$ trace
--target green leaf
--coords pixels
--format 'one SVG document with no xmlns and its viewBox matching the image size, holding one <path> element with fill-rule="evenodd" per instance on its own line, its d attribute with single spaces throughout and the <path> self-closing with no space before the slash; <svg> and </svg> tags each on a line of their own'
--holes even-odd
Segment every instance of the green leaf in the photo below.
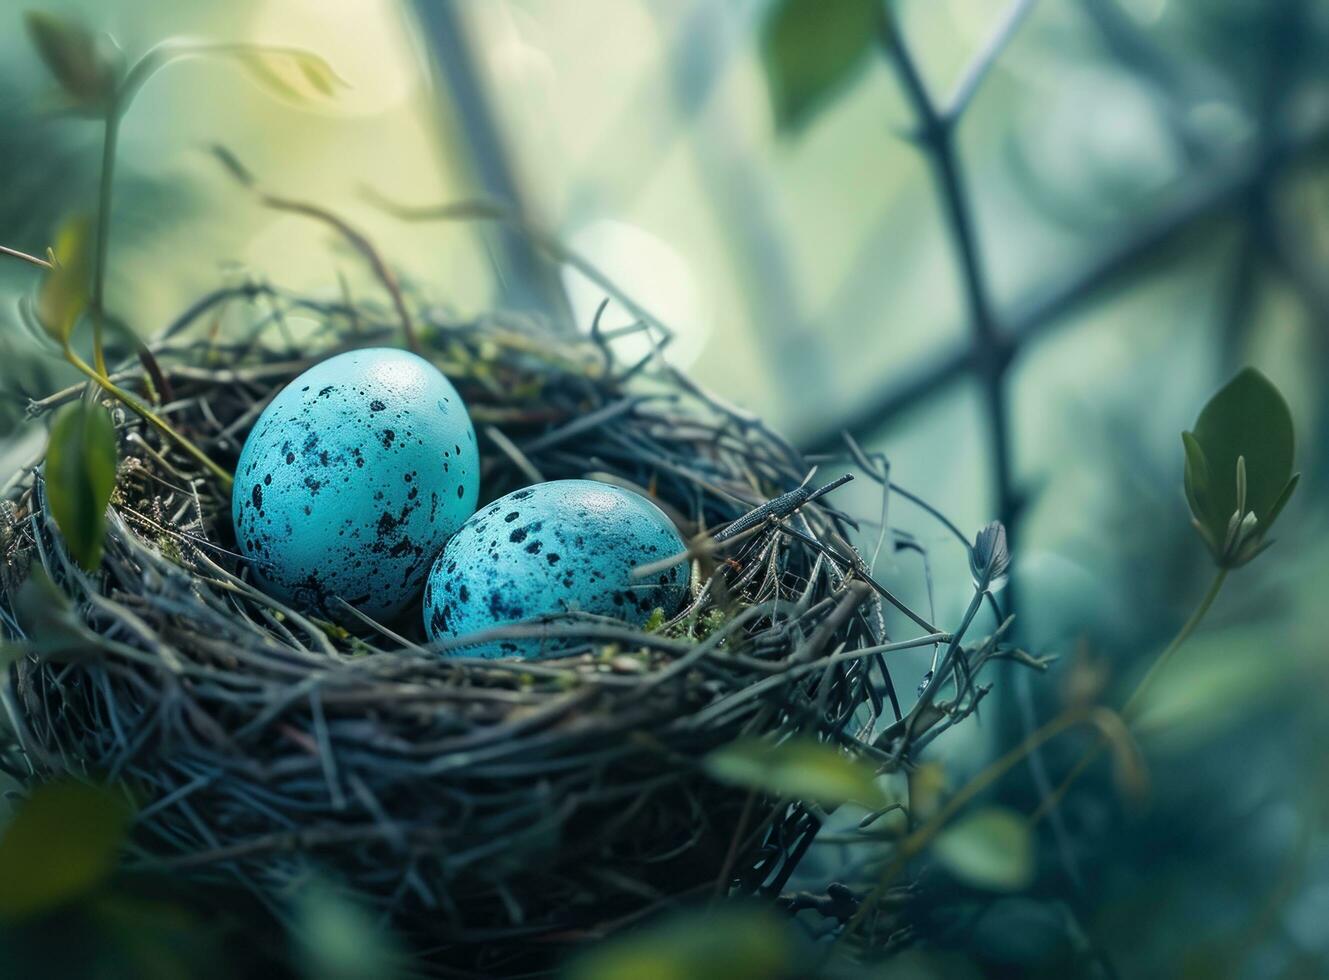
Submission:
<svg viewBox="0 0 1329 980">
<path fill-rule="evenodd" d="M 259 84 L 272 94 L 300 103 L 307 103 L 335 99 L 339 90 L 349 86 L 324 59 L 313 53 L 299 49 L 253 45 L 220 45 L 200 52 L 233 59 Z"/>
<path fill-rule="evenodd" d="M 1277 499 L 1271 507 L 1264 520 L 1264 525 L 1266 529 L 1275 522 L 1294 492 L 1300 480 L 1300 474 L 1298 473 L 1292 476 Z"/>
<path fill-rule="evenodd" d="M 295 896 L 293 940 L 295 944 L 296 962 L 304 975 L 314 980 L 360 980 L 365 977 L 386 980 L 404 975 L 405 958 L 392 934 L 384 929 L 365 909 L 327 881 L 315 879 L 300 889 Z"/>
<path fill-rule="evenodd" d="M 1032 837 L 1026 820 L 1019 814 L 1005 808 L 987 807 L 968 814 L 940 833 L 931 847 L 937 861 L 958 878 L 974 886 L 991 890 L 1009 891 L 1024 888 L 1033 880 L 1034 858 Z"/>
<path fill-rule="evenodd" d="M 696 910 L 676 914 L 618 938 L 600 944 L 572 962 L 566 980 L 764 980 L 801 975 L 796 965 L 801 955 L 788 924 L 764 908 L 739 904 L 724 904 L 705 911 Z"/>
<path fill-rule="evenodd" d="M 87 215 L 80 215 L 69 219 L 58 230 L 52 256 L 53 267 L 45 273 L 38 293 L 36 307 L 38 320 L 49 335 L 62 346 L 67 343 L 79 318 L 85 311 L 90 300 L 92 252 L 92 221 Z"/>
<path fill-rule="evenodd" d="M 0 838 L 0 921 L 13 921 L 43 913 L 88 894 L 106 879 L 116 867 L 119 851 L 130 822 L 130 811 L 124 801 L 107 790 L 73 782 L 53 782 L 37 788 L 19 810 Z"/>
<path fill-rule="evenodd" d="M 124 70 L 123 54 L 109 35 L 94 33 L 83 24 L 75 20 L 42 11 L 30 10 L 24 16 L 26 29 L 37 52 L 76 108 L 101 114 L 107 112 L 113 104 Z"/>
<path fill-rule="evenodd" d="M 770 6 L 761 30 L 761 56 L 778 129 L 787 133 L 800 128 L 867 65 L 880 24 L 879 0 L 777 0 Z"/>
<path fill-rule="evenodd" d="M 972 578 L 976 588 L 995 593 L 1004 587 L 1009 577 L 1010 556 L 1008 548 L 1007 533 L 1001 521 L 993 521 L 982 528 L 977 534 L 969 555 Z"/>
<path fill-rule="evenodd" d="M 64 407 L 58 414 L 52 428 L 45 466 L 45 486 L 52 513 L 71 554 L 85 569 L 94 570 L 99 566 L 104 536 L 105 512 L 115 485 L 117 458 L 116 434 L 110 416 L 102 406 L 81 401 Z"/>
<path fill-rule="evenodd" d="M 730 784 L 759 790 L 774 796 L 814 801 L 824 806 L 833 806 L 852 801 L 874 809 L 889 803 L 876 783 L 874 769 L 835 748 L 807 738 L 795 738 L 778 744 L 756 738 L 745 738 L 713 751 L 704 759 L 703 768 L 713 779 Z"/>
<path fill-rule="evenodd" d="M 1265 535 L 1291 492 L 1295 451 L 1294 427 L 1288 405 L 1274 385 L 1261 372 L 1247 367 L 1211 398 L 1201 413 L 1192 432 L 1182 433 L 1186 456 L 1185 476 L 1186 494 L 1198 527 L 1220 562 L 1231 561 L 1231 545 L 1239 547 L 1250 538 L 1230 540 L 1229 528 L 1240 503 L 1239 494 L 1244 486 L 1244 511 L 1236 518 L 1239 526 L 1248 512 L 1255 515 L 1254 535 Z M 1237 461 L 1244 461 L 1244 481 Z"/>
<path fill-rule="evenodd" d="M 1209 486 L 1209 475 L 1208 464 L 1203 450 L 1190 432 L 1183 432 L 1182 436 L 1185 455 L 1184 481 L 1188 504 L 1194 514 L 1200 510 L 1199 495 L 1207 493 Z"/>
</svg>

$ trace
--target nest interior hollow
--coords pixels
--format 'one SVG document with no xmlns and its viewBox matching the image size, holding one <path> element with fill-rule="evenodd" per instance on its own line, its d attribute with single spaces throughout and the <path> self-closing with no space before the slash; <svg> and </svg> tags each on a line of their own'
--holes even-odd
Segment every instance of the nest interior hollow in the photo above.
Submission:
<svg viewBox="0 0 1329 980">
<path fill-rule="evenodd" d="M 815 811 L 796 802 L 760 799 L 710 780 L 699 765 L 706 753 L 743 735 L 799 732 L 851 744 L 897 705 L 881 655 L 852 656 L 886 639 L 881 606 L 849 541 L 854 523 L 828 497 L 764 520 L 695 558 L 691 599 L 673 620 L 642 631 L 606 619 L 561 623 L 569 655 L 539 662 L 466 659 L 423 647 L 417 606 L 399 621 L 348 631 L 289 609 L 259 590 L 233 545 L 228 499 L 192 461 L 134 416 L 116 408 L 121 460 L 102 568 L 90 575 L 68 559 L 47 506 L 39 467 L 11 486 L 5 516 L 5 631 L 31 648 L 8 669 L 6 708 L 15 736 L 0 763 L 27 782 L 64 773 L 124 782 L 140 803 L 133 844 L 138 861 L 207 879 L 237 880 L 275 898 L 315 867 L 326 868 L 392 915 L 446 946 L 509 943 L 603 931 L 666 902 L 718 886 L 777 893 L 818 827 Z M 458 323 L 426 315 L 425 352 L 456 384 L 471 410 L 482 452 L 482 502 L 542 479 L 597 478 L 647 493 L 676 521 L 686 539 L 723 528 L 806 481 L 809 462 L 759 420 L 716 400 L 655 358 L 621 365 L 601 339 L 559 337 L 518 319 Z M 383 312 L 247 290 L 221 291 L 151 342 L 152 371 L 124 365 L 131 385 L 153 375 L 163 414 L 224 465 L 233 466 L 247 430 L 275 391 L 312 363 L 347 347 L 395 342 L 394 326 Z M 289 349 L 269 316 L 241 341 L 201 338 L 209 311 L 260 302 L 318 318 L 320 331 Z M 34 629 L 32 591 L 54 583 L 59 600 L 44 596 L 48 627 Z M 71 389 L 35 406 L 43 411 L 84 392 Z"/>
</svg>

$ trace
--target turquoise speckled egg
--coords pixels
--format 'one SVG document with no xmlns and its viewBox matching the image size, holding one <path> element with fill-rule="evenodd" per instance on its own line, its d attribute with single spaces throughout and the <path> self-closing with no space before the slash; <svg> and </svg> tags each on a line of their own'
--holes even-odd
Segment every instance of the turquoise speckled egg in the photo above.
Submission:
<svg viewBox="0 0 1329 980">
<path fill-rule="evenodd" d="M 345 610 L 331 600 L 337 596 L 376 620 L 394 617 L 418 595 L 429 565 L 449 536 L 474 512 L 478 496 L 479 463 L 473 426 L 459 393 L 441 372 L 419 356 L 396 349 L 363 349 L 336 355 L 305 371 L 280 392 L 260 416 L 245 443 L 236 472 L 231 508 L 239 551 L 252 560 L 256 580 L 273 595 L 307 611 L 345 620 Z"/>
<path fill-rule="evenodd" d="M 534 485 L 505 496 L 472 516 L 448 542 L 432 568 L 425 590 L 425 628 L 432 641 L 461 636 L 497 626 L 579 610 L 642 625 L 656 607 L 672 614 L 680 605 L 687 591 L 688 563 L 684 561 L 643 581 L 632 578 L 633 569 L 683 551 L 685 546 L 669 517 L 643 496 L 608 484 L 585 480 L 563 480 Z M 492 657 L 514 656 L 528 658 L 560 652 L 555 642 L 535 638 L 503 641 L 455 649 L 456 655 Z"/>
</svg>

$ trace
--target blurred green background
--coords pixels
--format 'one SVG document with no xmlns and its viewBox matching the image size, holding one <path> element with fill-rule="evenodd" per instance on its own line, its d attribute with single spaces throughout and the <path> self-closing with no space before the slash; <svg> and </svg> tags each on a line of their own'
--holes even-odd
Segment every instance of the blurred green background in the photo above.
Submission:
<svg viewBox="0 0 1329 980">
<path fill-rule="evenodd" d="M 401 224 L 367 201 L 366 188 L 413 205 L 481 196 L 504 200 L 594 264 L 676 334 L 670 357 L 710 389 L 762 415 L 804 447 L 835 447 L 841 428 L 890 458 L 893 479 L 926 497 L 969 533 L 997 516 L 1012 523 L 1020 643 L 1059 665 L 1033 681 L 1002 675 L 984 713 L 933 746 L 956 783 L 1059 707 L 1070 664 L 1099 664 L 1115 703 L 1199 601 L 1211 569 L 1182 497 L 1180 438 L 1209 394 L 1241 366 L 1253 363 L 1275 381 L 1293 406 L 1303 482 L 1267 556 L 1235 576 L 1207 624 L 1161 680 L 1140 734 L 1152 776 L 1146 803 L 1122 805 L 1105 770 L 1094 769 L 1038 833 L 1038 878 L 1025 894 L 996 899 L 941 886 L 926 889 L 917 929 L 927 955 L 908 968 L 948 975 L 1329 976 L 1329 711 L 1326 503 L 1329 403 L 1329 5 L 1317 0 L 1047 0 L 1014 8 L 994 0 L 898 0 L 892 5 L 924 84 L 941 104 L 1016 10 L 1023 14 L 955 131 L 983 277 L 1001 338 L 1015 338 L 999 398 L 1008 417 L 1014 511 L 993 483 L 992 402 L 971 357 L 974 331 L 952 236 L 899 74 L 875 42 L 795 127 L 776 125 L 762 33 L 776 5 L 764 0 L 200 0 L 167 4 L 91 0 L 47 6 L 112 32 L 131 58 L 170 34 L 300 45 L 324 55 L 352 86 L 338 105 L 317 110 L 276 102 L 227 63 L 174 65 L 145 88 L 123 126 L 108 306 L 145 336 L 217 284 L 249 277 L 320 294 L 374 285 L 319 224 L 265 210 L 224 174 L 206 148 L 223 143 L 274 191 L 322 203 L 359 226 L 423 293 L 465 317 L 516 306 L 586 331 L 603 293 L 573 268 L 552 266 L 512 232 L 477 224 Z M 63 216 L 94 201 L 99 135 L 94 123 L 47 112 L 53 85 L 20 26 L 24 2 L 0 3 L 0 242 L 40 255 Z M 41 446 L 42 433 L 23 421 L 24 402 L 71 379 L 17 328 L 0 330 L 0 469 L 7 478 Z M 938 622 L 955 622 L 969 597 L 966 555 L 936 523 L 899 501 L 890 516 L 929 548 Z M 880 574 L 925 605 L 916 555 L 883 556 Z M 1036 777 L 1023 767 L 997 790 L 1000 801 L 1028 813 L 1040 800 Z M 827 846 L 806 862 L 804 887 L 842 875 L 852 856 Z M 30 268 L 0 264 L 2 320 L 33 283 Z M 847 489 L 843 506 L 874 515 L 879 499 L 864 480 Z M 1084 746 L 1073 741 L 1051 747 L 1041 763 L 1060 775 Z M 923 657 L 895 661 L 900 691 L 911 692 L 927 666 Z M 853 0 L 826 0 L 827 23 Z M 608 326 L 632 319 L 611 304 Z M 832 35 L 810 30 L 809 51 Z"/>
</svg>

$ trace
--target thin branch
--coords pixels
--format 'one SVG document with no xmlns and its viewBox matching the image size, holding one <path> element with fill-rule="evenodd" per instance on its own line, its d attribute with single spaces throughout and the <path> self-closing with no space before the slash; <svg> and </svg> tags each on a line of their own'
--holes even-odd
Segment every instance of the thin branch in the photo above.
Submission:
<svg viewBox="0 0 1329 980">
<path fill-rule="evenodd" d="M 698 136 L 686 144 L 696 158 L 699 183 L 717 228 L 726 239 L 724 250 L 730 276 L 740 281 L 746 318 L 762 328 L 761 355 L 769 359 L 780 385 L 823 391 L 829 386 L 825 344 L 816 330 L 811 328 L 805 310 L 807 304 L 788 245 L 790 237 L 782 219 L 779 196 L 766 167 L 758 162 L 759 151 L 736 118 L 737 107 L 722 95 L 690 121 Z M 668 67 L 674 104 L 680 116 L 685 116 L 694 98 L 694 74 L 718 76 L 733 57 L 737 39 L 744 36 L 745 20 L 737 6 L 724 7 L 703 0 L 692 4 L 692 17 L 703 17 L 711 28 L 695 32 L 690 47 L 674 49 Z M 659 0 L 651 5 L 663 32 L 678 10 L 677 0 Z"/>
<path fill-rule="evenodd" d="M 1143 698 L 1156 678 L 1185 644 L 1208 613 L 1226 581 L 1230 569 L 1220 567 L 1201 601 L 1178 633 L 1158 657 L 1153 661 L 1124 704 L 1120 716 L 1129 727 L 1137 721 Z M 1044 799 L 1030 817 L 1030 823 L 1035 824 L 1055 809 L 1073 784 L 1101 754 L 1105 747 L 1105 740 L 1100 738 L 1079 759 L 1052 794 Z"/>
<path fill-rule="evenodd" d="M 53 267 L 51 262 L 47 260 L 16 249 L 0 245 L 0 254 L 7 255 L 22 260 L 39 267 L 48 270 Z"/>
<path fill-rule="evenodd" d="M 127 407 L 164 435 L 176 442 L 178 446 L 200 463 L 220 481 L 228 494 L 233 484 L 233 475 L 217 464 L 191 440 L 178 431 L 133 395 L 112 381 L 104 374 L 97 371 L 80 357 L 66 344 L 64 354 L 72 365 L 109 394 L 121 401 Z"/>
<path fill-rule="evenodd" d="M 481 47 L 475 38 L 468 37 L 467 6 L 455 0 L 419 0 L 413 3 L 436 69 L 446 86 L 461 134 L 460 144 L 474 162 L 474 173 L 485 196 L 500 200 L 519 213 L 528 213 L 528 202 L 522 192 L 519 176 L 503 139 L 481 66 L 475 56 Z M 507 229 L 500 229 L 499 244 L 512 277 L 499 276 L 510 305 L 533 306 L 549 315 L 554 323 L 567 330 L 572 324 L 572 311 L 557 272 L 542 262 L 526 238 Z"/>
<path fill-rule="evenodd" d="M 579 253 L 566 246 L 557 236 L 539 227 L 512 207 L 498 202 L 481 199 L 460 200 L 433 205 L 410 205 L 390 198 L 373 187 L 367 186 L 362 189 L 364 199 L 399 220 L 411 222 L 442 221 L 485 221 L 503 224 L 520 234 L 551 261 L 571 266 L 637 318 L 669 338 L 673 336 L 672 328 L 622 289 L 605 273 Z"/>
<path fill-rule="evenodd" d="M 1173 197 L 1149 209 L 1149 217 L 1125 230 L 1117 241 L 1053 287 L 1033 291 L 1003 316 L 1011 350 L 1022 351 L 1044 334 L 1069 322 L 1062 318 L 1130 274 L 1148 268 L 1182 236 L 1229 211 L 1256 184 L 1270 179 L 1269 165 L 1281 159 L 1287 166 L 1329 150 L 1329 123 L 1283 139 L 1278 146 L 1225 159 L 1205 175 L 1188 175 Z M 862 436 L 874 433 L 905 411 L 914 409 L 948 390 L 952 384 L 974 372 L 977 359 L 968 342 L 955 344 L 923 362 L 919 369 L 848 418 L 803 435 L 798 442 L 809 451 L 835 451 L 842 443 L 842 433 L 846 431 Z"/>
<path fill-rule="evenodd" d="M 415 353 L 420 353 L 421 347 L 415 326 L 394 273 L 367 237 L 333 213 L 321 207 L 308 203 L 261 193 L 260 198 L 265 205 L 274 209 L 302 215 L 321 221 L 334 229 L 365 258 L 389 295 L 402 327 L 407 346 Z"/>
<path fill-rule="evenodd" d="M 997 26 L 979 53 L 970 64 L 955 87 L 943 115 L 949 120 L 958 120 L 968 107 L 992 67 L 1026 17 L 1039 0 L 1016 0 L 1002 16 Z"/>
<path fill-rule="evenodd" d="M 919 142 L 929 156 L 931 174 L 945 214 L 966 297 L 974 370 L 982 386 L 990 445 L 990 465 L 997 518 L 1013 540 L 1022 503 L 1013 476 L 1013 451 L 1007 381 L 1013 351 L 1007 341 L 987 283 L 970 200 L 955 145 L 955 131 L 980 85 L 1033 6 L 1035 0 L 1013 0 L 991 37 L 962 77 L 947 109 L 939 113 L 930 99 L 889 5 L 884 5 L 882 40 L 893 61 L 920 124 Z M 957 634 L 962 636 L 988 592 L 985 580 Z M 1007 588 L 1007 610 L 1015 612 L 1017 583 L 1013 576 Z M 1032 744 L 1029 762 L 1036 776 L 1041 770 L 1040 746 Z M 936 691 L 945 673 L 935 671 L 920 704 Z M 943 659 L 949 662 L 955 655 L 960 641 L 957 635 Z M 1020 716 L 1027 739 L 1032 731 L 1032 719 Z M 1064 851 L 1070 846 L 1058 836 Z"/>
<path fill-rule="evenodd" d="M 231 176 L 257 196 L 261 203 L 272 209 L 306 216 L 330 226 L 365 259 L 389 296 L 401 325 L 407 346 L 418 355 L 421 351 L 419 337 L 395 274 L 384 260 L 368 237 L 334 213 L 320 206 L 307 202 L 273 195 L 260 186 L 251 172 L 227 148 L 215 144 L 212 148 L 213 154 Z"/>
<path fill-rule="evenodd" d="M 889 5 L 883 5 L 881 41 L 895 67 L 919 124 L 918 142 L 930 159 L 930 170 L 947 221 L 965 293 L 973 353 L 973 365 L 982 382 L 990 430 L 992 479 L 998 517 L 1011 533 L 1020 507 L 1011 469 L 1012 450 L 1005 382 L 1009 354 L 986 281 L 973 218 L 973 210 L 955 149 L 954 135 L 960 118 L 958 112 L 940 113 L 928 92 Z M 1029 0 L 1016 0 L 1001 26 L 964 78 L 961 105 L 973 94 L 964 86 L 976 86 L 1031 6 Z"/>
<path fill-rule="evenodd" d="M 1153 90 L 1167 121 L 1169 130 L 1187 161 L 1193 164 L 1205 158 L 1209 151 L 1188 114 L 1197 89 L 1195 82 L 1135 25 L 1116 0 L 1080 0 L 1080 5 L 1097 30 L 1107 52 L 1132 74 L 1134 78 L 1144 80 Z"/>
</svg>

